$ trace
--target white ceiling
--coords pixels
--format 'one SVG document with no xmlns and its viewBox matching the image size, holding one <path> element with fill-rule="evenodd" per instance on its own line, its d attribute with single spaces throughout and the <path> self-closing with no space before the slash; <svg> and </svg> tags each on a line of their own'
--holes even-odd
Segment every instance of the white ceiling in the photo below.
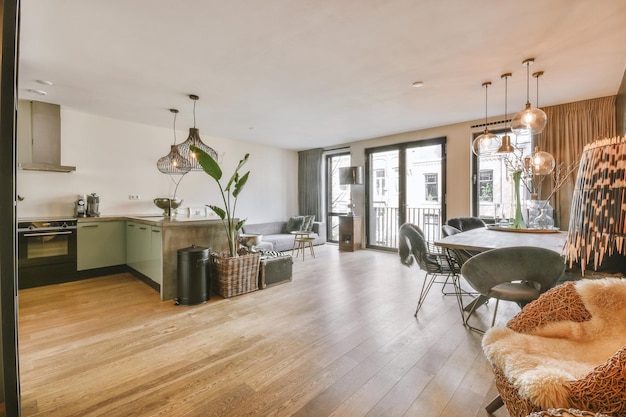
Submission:
<svg viewBox="0 0 626 417">
<path fill-rule="evenodd" d="M 616 94 L 626 67 L 626 0 L 297 0 L 92 0 L 22 0 L 19 82 L 20 98 L 57 103 L 80 111 L 157 126 L 172 127 L 171 107 L 180 109 L 177 128 L 191 127 L 193 103 L 186 95 L 197 93 L 196 124 L 202 134 L 261 143 L 294 150 L 328 146 L 386 135 L 485 118 L 485 91 L 481 84 L 490 80 L 488 115 L 504 115 L 504 83 L 499 76 L 506 72 L 514 73 L 508 82 L 509 114 L 521 109 L 526 101 L 526 69 L 521 62 L 530 56 L 537 59 L 529 71 L 545 70 L 539 84 L 539 106 L 545 106 Z M 536 106 L 536 80 L 530 77 L 530 102 Z M 49 93 L 42 97 L 27 91 L 41 88 Z M 423 88 L 411 88 L 413 81 L 425 81 Z M 36 80 L 52 80 L 53 86 L 39 85 Z"/>
</svg>

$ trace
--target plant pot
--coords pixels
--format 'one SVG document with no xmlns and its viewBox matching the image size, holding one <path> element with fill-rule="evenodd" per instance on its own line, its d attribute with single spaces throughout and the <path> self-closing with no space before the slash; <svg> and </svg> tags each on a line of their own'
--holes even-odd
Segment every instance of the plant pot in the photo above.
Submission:
<svg viewBox="0 0 626 417">
<path fill-rule="evenodd" d="M 218 254 L 211 254 L 211 259 L 214 287 L 219 295 L 226 298 L 258 290 L 258 279 L 260 259 L 260 253 L 250 253 L 252 254 L 242 255 L 235 257 L 225 257 Z"/>
</svg>

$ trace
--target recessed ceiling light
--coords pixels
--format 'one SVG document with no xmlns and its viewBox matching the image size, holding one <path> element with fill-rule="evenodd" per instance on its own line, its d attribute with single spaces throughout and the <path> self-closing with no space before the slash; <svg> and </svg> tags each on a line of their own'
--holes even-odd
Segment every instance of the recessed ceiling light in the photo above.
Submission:
<svg viewBox="0 0 626 417">
<path fill-rule="evenodd" d="M 27 91 L 35 94 L 44 96 L 47 95 L 47 92 L 42 90 L 32 89 L 28 89 Z"/>
<path fill-rule="evenodd" d="M 36 82 L 43 85 L 47 85 L 49 86 L 53 85 L 53 82 L 47 80 L 43 80 L 39 79 L 41 80 L 36 80 Z"/>
<path fill-rule="evenodd" d="M 417 81 L 413 83 L 412 82 L 412 87 L 417 88 L 421 87 L 425 84 L 424 83 L 423 81 Z"/>
</svg>

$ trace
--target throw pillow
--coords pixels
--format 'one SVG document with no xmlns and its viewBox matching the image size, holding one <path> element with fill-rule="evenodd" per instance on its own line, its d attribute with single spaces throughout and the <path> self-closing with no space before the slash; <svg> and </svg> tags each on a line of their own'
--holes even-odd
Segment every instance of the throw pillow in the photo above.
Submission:
<svg viewBox="0 0 626 417">
<path fill-rule="evenodd" d="M 293 231 L 298 231 L 302 230 L 302 228 L 304 221 L 304 217 L 302 216 L 294 216 L 289 219 L 286 225 L 285 229 L 285 233 L 290 233 Z"/>
<path fill-rule="evenodd" d="M 303 231 L 311 232 L 315 218 L 315 216 L 313 215 L 307 215 L 302 217 L 304 217 L 304 220 L 302 228 Z"/>
<path fill-rule="evenodd" d="M 261 250 L 261 256 L 267 258 L 272 258 L 284 256 L 289 256 L 277 251 L 271 251 Z"/>
</svg>

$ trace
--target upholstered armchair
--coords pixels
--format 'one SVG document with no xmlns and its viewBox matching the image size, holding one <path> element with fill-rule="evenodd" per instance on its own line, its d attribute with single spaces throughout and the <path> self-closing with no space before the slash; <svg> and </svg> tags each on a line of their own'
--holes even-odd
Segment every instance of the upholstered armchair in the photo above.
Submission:
<svg viewBox="0 0 626 417">
<path fill-rule="evenodd" d="M 524 417 L 531 413 L 550 408 L 573 408 L 608 414 L 617 417 L 626 415 L 626 280 L 617 278 L 583 280 L 562 284 L 544 293 L 540 298 L 529 304 L 509 322 L 505 328 L 491 328 L 483 337 L 483 349 L 488 359 L 492 363 L 498 389 L 511 417 Z"/>
</svg>

